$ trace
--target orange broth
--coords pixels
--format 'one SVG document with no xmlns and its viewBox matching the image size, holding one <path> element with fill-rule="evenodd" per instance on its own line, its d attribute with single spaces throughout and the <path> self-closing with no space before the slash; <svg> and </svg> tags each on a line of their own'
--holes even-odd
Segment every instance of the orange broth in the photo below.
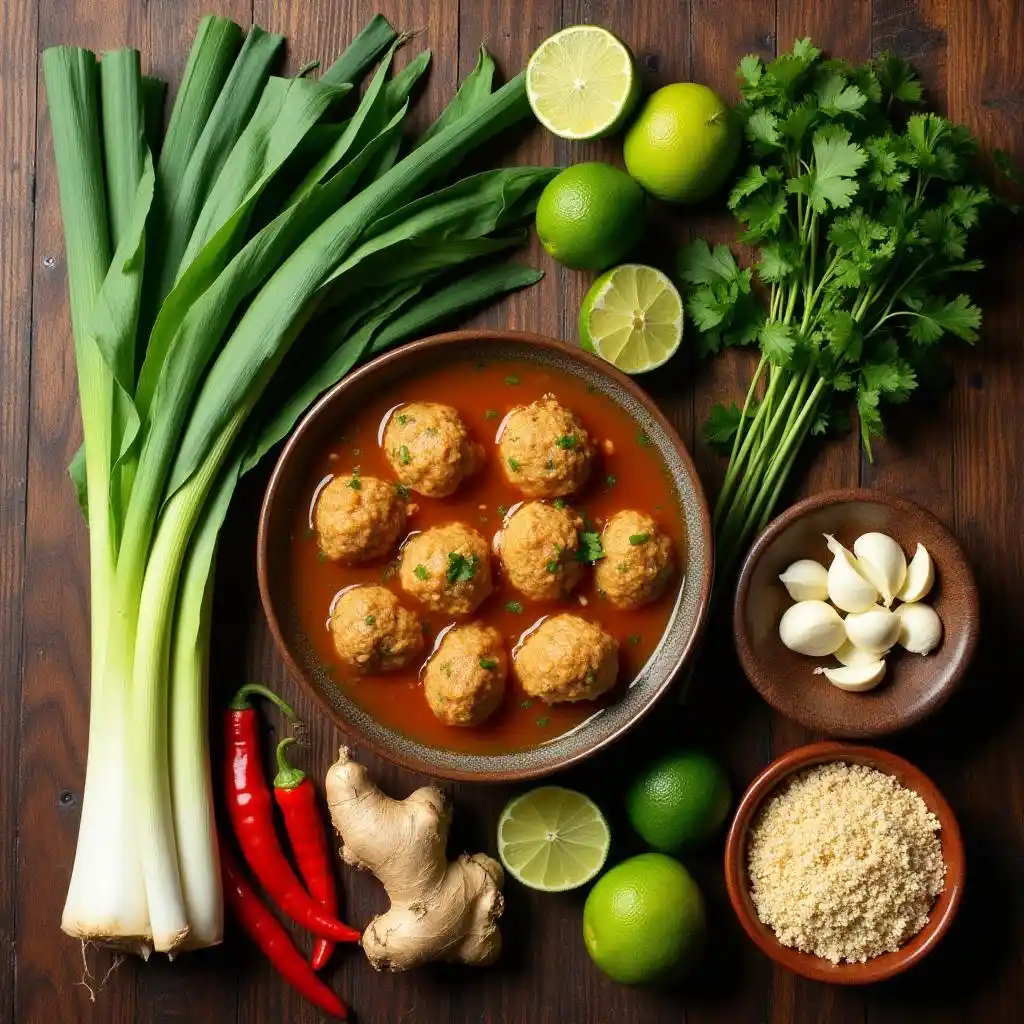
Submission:
<svg viewBox="0 0 1024 1024">
<path fill-rule="evenodd" d="M 648 660 L 662 638 L 678 592 L 679 565 L 686 553 L 684 524 L 671 479 L 658 452 L 639 431 L 634 420 L 606 396 L 589 389 L 583 381 L 549 368 L 521 362 L 476 363 L 466 360 L 401 379 L 358 410 L 330 450 L 316 461 L 303 488 L 309 499 L 298 502 L 291 535 L 291 597 L 316 657 L 345 693 L 378 721 L 424 744 L 445 749 L 490 754 L 534 747 L 580 725 L 604 704 L 615 700 Z M 454 619 L 422 608 L 400 590 L 392 559 L 350 567 L 322 559 L 310 525 L 311 504 L 322 481 L 357 467 L 363 475 L 395 479 L 377 438 L 385 416 L 398 404 L 419 401 L 445 402 L 458 410 L 474 435 L 488 450 L 488 463 L 448 498 L 434 499 L 413 493 L 409 500 L 418 507 L 408 522 L 410 533 L 456 520 L 476 527 L 490 542 L 501 525 L 501 511 L 523 498 L 504 478 L 493 441 L 503 417 L 513 408 L 553 392 L 561 403 L 575 412 L 595 441 L 599 453 L 586 488 L 566 501 L 599 528 L 608 515 L 625 508 L 637 508 L 653 516 L 674 541 L 677 561 L 675 580 L 658 601 L 635 611 L 616 610 L 596 593 L 590 573 L 563 603 L 545 604 L 529 600 L 507 585 L 494 558 L 495 590 L 473 616 L 499 629 L 510 653 L 522 634 L 543 617 L 561 609 L 598 622 L 620 643 L 620 684 L 600 701 L 548 705 L 526 697 L 510 669 L 503 705 L 484 723 L 472 728 L 449 727 L 434 717 L 421 690 L 420 662 L 400 672 L 358 678 L 340 666 L 327 625 L 332 599 L 342 588 L 361 583 L 383 583 L 422 615 L 427 635 L 426 656 L 439 632 Z M 522 612 L 508 610 L 508 602 L 519 602 Z"/>
</svg>

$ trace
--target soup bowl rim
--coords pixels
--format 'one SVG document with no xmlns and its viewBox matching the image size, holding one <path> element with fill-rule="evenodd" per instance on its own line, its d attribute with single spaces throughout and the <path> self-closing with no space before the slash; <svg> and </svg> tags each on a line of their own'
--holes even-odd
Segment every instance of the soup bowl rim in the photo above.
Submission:
<svg viewBox="0 0 1024 1024">
<path fill-rule="evenodd" d="M 654 401 L 637 383 L 602 359 L 565 342 L 531 332 L 486 328 L 439 333 L 407 344 L 383 354 L 349 374 L 323 394 L 296 425 L 279 454 L 267 484 L 259 516 L 257 543 L 257 573 L 261 604 L 276 647 L 289 672 L 350 743 L 360 745 L 385 760 L 420 774 L 462 782 L 506 782 L 545 777 L 584 760 L 613 744 L 649 714 L 675 680 L 696 649 L 708 620 L 714 567 L 714 551 L 709 507 L 697 470 L 685 443 Z M 548 743 L 513 753 L 523 755 L 522 764 L 496 771 L 482 767 L 463 767 L 461 757 L 471 760 L 478 755 L 450 750 L 451 757 L 460 759 L 460 764 L 443 767 L 424 759 L 400 743 L 382 743 L 350 722 L 326 698 L 292 650 L 278 614 L 279 597 L 271 581 L 270 546 L 281 541 L 272 535 L 271 521 L 278 503 L 286 499 L 281 487 L 292 459 L 305 450 L 307 435 L 314 433 L 318 420 L 347 392 L 358 389 L 365 381 L 407 361 L 413 365 L 425 350 L 452 350 L 481 342 L 539 346 L 563 358 L 587 364 L 594 373 L 610 378 L 617 388 L 626 391 L 661 428 L 691 485 L 696 502 L 705 559 L 697 584 L 700 590 L 690 631 L 668 671 L 652 686 L 646 700 L 608 734 L 591 744 L 541 762 L 529 757 Z M 386 726 L 386 732 L 422 746 L 418 741 Z"/>
</svg>

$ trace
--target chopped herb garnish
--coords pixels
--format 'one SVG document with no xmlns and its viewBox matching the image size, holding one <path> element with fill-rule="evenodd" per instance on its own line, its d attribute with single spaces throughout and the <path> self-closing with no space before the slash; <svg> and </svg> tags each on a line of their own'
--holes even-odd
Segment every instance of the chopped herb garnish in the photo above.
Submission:
<svg viewBox="0 0 1024 1024">
<path fill-rule="evenodd" d="M 401 426 L 407 425 L 410 421 L 410 417 L 405 414 L 399 414 L 397 417 L 397 421 Z"/>
<path fill-rule="evenodd" d="M 424 429 L 424 435 L 432 436 L 437 435 L 439 431 L 439 428 L 435 426 L 431 426 Z"/>
<path fill-rule="evenodd" d="M 637 634 L 633 634 L 628 637 L 628 643 L 633 646 L 638 645 L 641 639 L 641 636 Z"/>
<path fill-rule="evenodd" d="M 561 569 L 561 563 L 557 560 L 551 560 L 547 562 L 546 567 L 547 572 L 551 574 L 557 574 Z"/>
<path fill-rule="evenodd" d="M 508 507 L 502 503 L 497 506 L 497 511 L 500 517 L 504 518 L 508 512 Z"/>
<path fill-rule="evenodd" d="M 550 720 L 547 716 L 541 716 L 536 719 L 536 724 L 541 727 L 544 727 L 548 725 Z"/>
<path fill-rule="evenodd" d="M 416 577 L 422 581 L 429 579 L 429 573 L 425 566 L 419 563 L 413 570 Z"/>
<path fill-rule="evenodd" d="M 577 444 L 577 439 L 574 435 L 566 434 L 558 437 L 556 441 L 557 448 L 568 451 L 574 450 Z"/>
<path fill-rule="evenodd" d="M 555 465 L 553 459 L 548 459 L 545 463 L 545 469 L 549 472 L 554 471 Z"/>
<path fill-rule="evenodd" d="M 451 677 L 451 666 L 450 662 L 443 662 L 439 667 L 440 671 L 446 676 Z"/>
<path fill-rule="evenodd" d="M 627 571 L 627 565 L 624 563 L 618 563 L 615 567 L 617 574 L 625 574 Z"/>
<path fill-rule="evenodd" d="M 504 382 L 508 385 L 516 385 L 520 384 L 520 378 L 514 375 L 510 375 L 505 377 Z"/>
<path fill-rule="evenodd" d="M 347 487 L 357 491 L 361 490 L 362 486 L 360 476 L 360 471 L 359 467 L 355 467 L 352 472 L 352 476 Z"/>
<path fill-rule="evenodd" d="M 508 612 L 516 614 L 520 614 L 524 611 L 523 606 L 519 601 L 511 600 L 506 603 L 505 607 Z"/>
<path fill-rule="evenodd" d="M 485 410 L 485 419 L 490 420 L 498 419 L 500 416 L 499 410 L 490 409 Z"/>
<path fill-rule="evenodd" d="M 650 533 L 641 533 L 630 535 L 629 540 L 630 545 L 637 546 L 644 544 L 650 540 Z"/>
<path fill-rule="evenodd" d="M 591 667 L 589 667 L 585 675 L 585 681 L 588 685 L 592 685 L 596 680 L 596 674 L 595 670 Z"/>
<path fill-rule="evenodd" d="M 509 457 L 507 461 L 509 468 L 514 472 L 519 472 L 521 467 L 519 461 L 512 457 Z"/>
<path fill-rule="evenodd" d="M 596 531 L 584 531 L 579 534 L 580 542 L 578 557 L 580 561 L 593 563 L 605 557 L 600 534 Z"/>
<path fill-rule="evenodd" d="M 475 575 L 480 560 L 478 555 L 474 554 L 468 558 L 459 552 L 450 552 L 448 556 L 448 563 L 446 573 L 446 579 L 449 585 L 471 581 Z"/>
<path fill-rule="evenodd" d="M 564 499 L 560 498 L 556 498 L 553 502 L 553 504 L 556 509 L 563 510 L 566 508 L 566 503 Z"/>
<path fill-rule="evenodd" d="M 317 554 L 317 558 L 318 562 L 322 563 L 326 561 L 326 555 L 322 550 L 318 550 Z"/>
<path fill-rule="evenodd" d="M 521 701 L 519 706 L 524 709 L 527 709 L 531 707 L 533 703 L 533 699 L 525 699 Z"/>
<path fill-rule="evenodd" d="M 617 482 L 617 477 L 613 474 L 608 474 L 605 480 L 606 488 L 610 489 L 615 486 Z"/>
<path fill-rule="evenodd" d="M 653 447 L 653 443 L 645 431 L 639 428 L 636 435 L 637 444 L 641 447 Z"/>
<path fill-rule="evenodd" d="M 371 627 L 375 624 L 376 620 L 374 615 L 370 614 L 365 617 L 364 621 L 366 625 Z"/>
<path fill-rule="evenodd" d="M 411 455 L 408 446 L 402 445 L 399 449 L 399 460 L 402 465 L 409 465 L 411 462 Z"/>
<path fill-rule="evenodd" d="M 410 497 L 411 491 L 407 485 L 400 483 L 395 483 L 395 491 L 401 499 L 406 500 Z"/>
<path fill-rule="evenodd" d="M 499 663 L 496 659 L 481 657 L 479 660 L 479 664 L 481 668 L 487 671 L 494 671 L 499 667 Z"/>
</svg>

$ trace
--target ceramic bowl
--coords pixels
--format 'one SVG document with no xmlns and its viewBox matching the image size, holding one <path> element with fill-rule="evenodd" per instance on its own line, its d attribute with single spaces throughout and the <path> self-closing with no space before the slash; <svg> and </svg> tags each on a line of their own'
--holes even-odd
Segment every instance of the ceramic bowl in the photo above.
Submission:
<svg viewBox="0 0 1024 1024">
<path fill-rule="evenodd" d="M 905 971 L 927 955 L 947 932 L 955 916 L 961 900 L 965 874 L 965 856 L 960 830 L 951 808 L 933 782 L 916 767 L 896 755 L 880 749 L 830 742 L 798 747 L 770 763 L 751 783 L 740 802 L 726 839 L 725 876 L 731 904 L 745 932 L 765 954 L 784 967 L 810 979 L 833 984 L 860 985 L 880 981 Z M 885 953 L 866 962 L 833 964 L 822 958 L 782 945 L 770 928 L 759 920 L 750 895 L 747 871 L 747 846 L 749 830 L 765 800 L 792 774 L 815 765 L 837 761 L 870 766 L 895 777 L 902 785 L 918 793 L 927 807 L 938 819 L 941 827 L 939 837 L 947 870 L 944 887 L 931 910 L 926 926 L 897 951 Z"/>
<path fill-rule="evenodd" d="M 361 744 L 394 763 L 425 774 L 462 781 L 504 781 L 544 776 L 575 763 L 609 745 L 645 716 L 670 685 L 695 648 L 707 615 L 713 570 L 710 517 L 703 489 L 685 445 L 654 403 L 634 382 L 600 359 L 558 341 L 520 332 L 477 330 L 445 334 L 410 344 L 380 357 L 344 379 L 312 408 L 290 437 L 272 473 L 261 512 L 258 541 L 258 573 L 262 603 L 277 646 L 287 666 L 350 741 Z M 622 697 L 573 731 L 528 750 L 488 756 L 429 747 L 379 723 L 346 696 L 318 664 L 288 601 L 287 564 L 290 526 L 299 489 L 310 462 L 360 403 L 401 377 L 447 362 L 480 359 L 525 361 L 548 366 L 582 379 L 629 412 L 660 452 L 671 477 L 687 531 L 687 560 L 663 641 Z"/>
<path fill-rule="evenodd" d="M 976 646 L 979 627 L 978 592 L 972 571 L 958 540 L 935 516 L 908 500 L 877 491 L 853 489 L 824 492 L 796 504 L 774 520 L 756 540 L 742 568 L 734 604 L 734 633 L 739 656 L 748 679 L 777 712 L 816 732 L 852 738 L 866 738 L 894 732 L 924 719 L 948 699 L 965 673 Z M 913 655 L 897 647 L 888 655 L 886 677 L 878 687 L 865 693 L 845 692 L 813 673 L 816 667 L 838 664 L 831 658 L 811 658 L 788 650 L 779 639 L 778 628 L 782 614 L 793 602 L 778 577 L 792 562 L 807 557 L 828 565 L 831 559 L 823 535 L 829 532 L 850 549 L 860 533 L 879 530 L 897 541 L 910 558 L 920 541 L 928 550 L 935 565 L 936 583 L 925 601 L 934 607 L 944 625 L 941 645 L 927 656 Z"/>
</svg>

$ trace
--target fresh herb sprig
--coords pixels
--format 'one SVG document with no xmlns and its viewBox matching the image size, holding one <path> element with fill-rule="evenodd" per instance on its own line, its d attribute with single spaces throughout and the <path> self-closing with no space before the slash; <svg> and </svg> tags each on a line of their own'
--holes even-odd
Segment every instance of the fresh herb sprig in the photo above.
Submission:
<svg viewBox="0 0 1024 1024">
<path fill-rule="evenodd" d="M 726 574 L 751 538 L 767 523 L 804 440 L 845 427 L 851 403 L 858 412 L 862 442 L 871 459 L 871 439 L 883 433 L 882 408 L 909 400 L 939 341 L 951 335 L 972 344 L 978 337 L 982 311 L 955 286 L 958 276 L 983 267 L 967 253 L 969 236 L 993 198 L 973 166 L 977 144 L 966 129 L 930 112 L 912 110 L 923 102 L 922 86 L 908 63 L 887 54 L 860 66 L 826 58 L 805 38 L 768 64 L 755 55 L 742 58 L 738 73 L 743 100 L 737 109 L 749 144 L 750 161 L 730 192 L 729 205 L 743 227 L 739 240 L 759 250 L 755 266 L 741 270 L 728 247 L 698 240 L 682 249 L 678 271 L 688 287 L 687 310 L 701 333 L 699 344 L 705 355 L 729 346 L 758 344 L 761 356 L 743 404 L 716 405 L 705 430 L 709 441 L 731 456 L 715 515 L 717 549 Z"/>
</svg>

